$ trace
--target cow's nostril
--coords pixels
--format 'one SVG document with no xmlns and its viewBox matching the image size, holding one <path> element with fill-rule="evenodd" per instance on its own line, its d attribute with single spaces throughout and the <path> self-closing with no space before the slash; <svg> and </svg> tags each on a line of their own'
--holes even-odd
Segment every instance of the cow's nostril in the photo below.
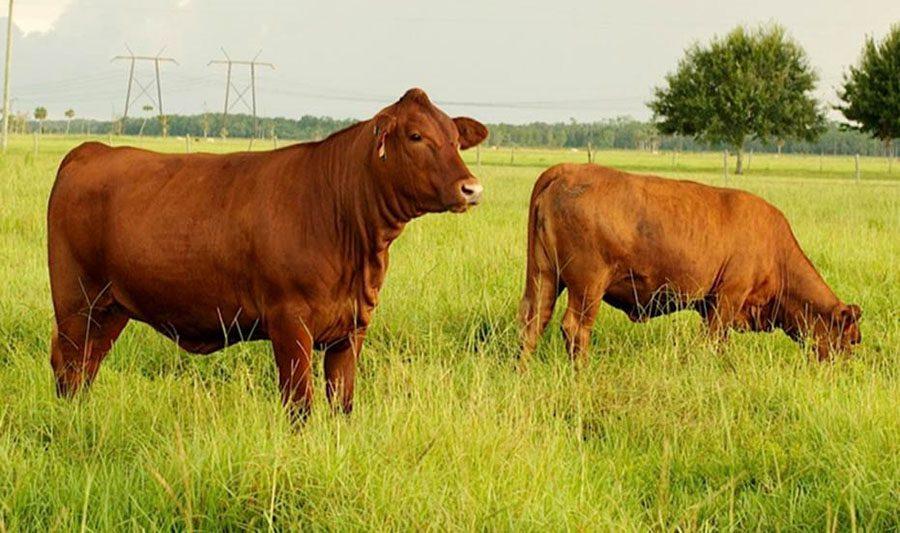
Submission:
<svg viewBox="0 0 900 533">
<path fill-rule="evenodd" d="M 469 203 L 477 203 L 481 196 L 483 190 L 483 186 L 476 184 L 469 183 L 461 185 L 460 190 L 462 194 Z"/>
</svg>

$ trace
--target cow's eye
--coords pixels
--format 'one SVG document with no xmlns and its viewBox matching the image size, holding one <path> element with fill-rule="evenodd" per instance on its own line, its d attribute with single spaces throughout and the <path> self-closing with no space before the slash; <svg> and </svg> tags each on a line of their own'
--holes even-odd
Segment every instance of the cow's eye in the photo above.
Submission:
<svg viewBox="0 0 900 533">
<path fill-rule="evenodd" d="M 422 136 L 418 133 L 412 133 L 410 136 L 410 140 L 415 141 L 420 141 L 422 140 Z"/>
</svg>

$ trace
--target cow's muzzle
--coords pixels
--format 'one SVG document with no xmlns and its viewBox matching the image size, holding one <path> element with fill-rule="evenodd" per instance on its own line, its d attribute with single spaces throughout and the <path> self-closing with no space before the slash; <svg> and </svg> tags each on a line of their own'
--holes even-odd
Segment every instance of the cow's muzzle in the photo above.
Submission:
<svg viewBox="0 0 900 533">
<path fill-rule="evenodd" d="M 478 204 L 482 196 L 483 190 L 483 186 L 476 182 L 469 182 L 461 184 L 460 188 L 460 192 L 466 202 L 469 206 Z"/>
</svg>

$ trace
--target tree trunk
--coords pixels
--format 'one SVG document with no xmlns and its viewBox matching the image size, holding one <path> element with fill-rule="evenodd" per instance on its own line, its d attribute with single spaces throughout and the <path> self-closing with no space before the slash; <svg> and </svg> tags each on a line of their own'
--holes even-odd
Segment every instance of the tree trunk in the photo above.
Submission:
<svg viewBox="0 0 900 533">
<path fill-rule="evenodd" d="M 743 175 L 743 147 L 735 147 L 736 159 L 736 166 L 735 175 Z"/>
<path fill-rule="evenodd" d="M 142 122 L 141 126 L 139 130 L 139 137 L 143 137 L 142 136 L 147 120 L 145 117 Z"/>
<path fill-rule="evenodd" d="M 67 137 L 69 134 L 71 120 L 69 119 L 66 124 L 66 131 L 65 133 Z"/>
</svg>

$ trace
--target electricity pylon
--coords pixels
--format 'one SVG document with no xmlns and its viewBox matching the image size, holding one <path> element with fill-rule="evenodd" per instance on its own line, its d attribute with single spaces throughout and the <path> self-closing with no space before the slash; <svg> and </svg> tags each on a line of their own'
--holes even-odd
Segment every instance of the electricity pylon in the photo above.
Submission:
<svg viewBox="0 0 900 533">
<path fill-rule="evenodd" d="M 223 47 L 221 48 L 226 60 L 211 60 L 207 65 L 220 64 L 226 65 L 225 98 L 222 119 L 222 125 L 223 131 L 227 131 L 227 118 L 231 109 L 239 103 L 243 103 L 252 114 L 253 118 L 253 127 L 252 138 L 258 137 L 259 132 L 257 112 L 256 77 L 256 70 L 258 66 L 275 69 L 275 65 L 271 63 L 256 61 L 262 51 L 260 50 L 252 60 L 232 60 Z M 250 84 L 242 89 L 234 85 L 232 78 L 232 69 L 234 65 L 250 66 Z M 250 92 L 250 103 L 245 98 L 248 91 Z M 232 92 L 236 96 L 235 100 L 231 101 Z"/>
<path fill-rule="evenodd" d="M 143 56 L 135 55 L 127 44 L 128 55 L 120 55 L 113 58 L 112 61 L 123 60 L 127 60 L 130 62 L 125 104 L 122 120 L 123 128 L 130 109 L 142 96 L 146 96 L 155 106 L 158 110 L 161 123 L 164 121 L 164 111 L 161 85 L 160 64 L 166 62 L 178 63 L 175 59 L 167 57 L 161 57 L 163 49 L 155 56 Z M 139 80 L 135 78 L 135 65 L 137 61 L 149 61 L 154 63 L 155 74 L 156 98 L 151 94 L 152 82 L 149 82 L 145 85 Z M 140 91 L 135 98 L 132 98 L 132 86 L 136 84 Z"/>
</svg>

